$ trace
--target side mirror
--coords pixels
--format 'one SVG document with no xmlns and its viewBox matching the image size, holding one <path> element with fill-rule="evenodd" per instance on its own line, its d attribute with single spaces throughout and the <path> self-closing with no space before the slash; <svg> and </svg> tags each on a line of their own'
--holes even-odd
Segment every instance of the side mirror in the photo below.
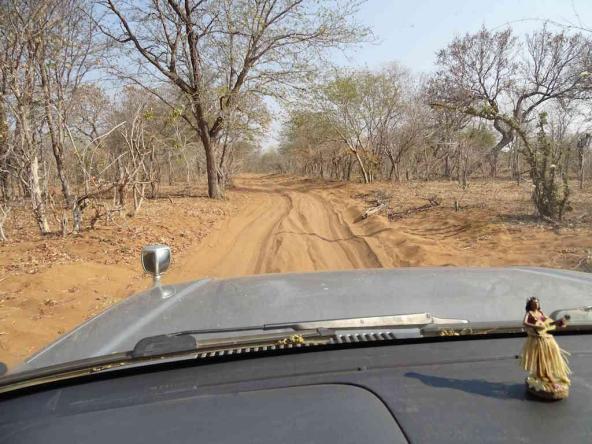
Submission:
<svg viewBox="0 0 592 444">
<path fill-rule="evenodd" d="M 165 245 L 149 245 L 142 248 L 141 260 L 144 271 L 151 274 L 153 277 L 153 281 L 154 285 L 159 285 L 161 276 L 169 268 L 171 261 L 171 248 Z"/>
</svg>

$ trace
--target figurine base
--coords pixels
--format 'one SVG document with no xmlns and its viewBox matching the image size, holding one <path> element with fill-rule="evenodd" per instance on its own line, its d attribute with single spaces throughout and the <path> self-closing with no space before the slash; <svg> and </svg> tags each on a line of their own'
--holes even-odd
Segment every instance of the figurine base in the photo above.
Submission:
<svg viewBox="0 0 592 444">
<path fill-rule="evenodd" d="M 569 394 L 569 385 L 564 383 L 551 384 L 532 377 L 528 377 L 525 382 L 526 382 L 527 391 L 532 395 L 543 400 L 554 401 L 561 400 L 567 398 Z"/>
</svg>

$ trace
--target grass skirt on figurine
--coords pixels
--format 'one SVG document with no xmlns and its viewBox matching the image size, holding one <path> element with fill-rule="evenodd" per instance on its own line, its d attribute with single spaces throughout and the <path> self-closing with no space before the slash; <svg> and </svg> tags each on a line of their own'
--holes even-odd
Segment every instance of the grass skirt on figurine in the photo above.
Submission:
<svg viewBox="0 0 592 444">
<path fill-rule="evenodd" d="M 566 396 L 568 392 L 570 383 L 569 374 L 571 373 L 569 368 L 567 359 L 568 353 L 560 348 L 552 335 L 545 332 L 528 332 L 528 336 L 521 353 L 520 358 L 520 363 L 522 368 L 529 372 L 526 382 L 530 391 L 533 392 L 549 393 L 552 398 L 560 398 Z"/>
</svg>

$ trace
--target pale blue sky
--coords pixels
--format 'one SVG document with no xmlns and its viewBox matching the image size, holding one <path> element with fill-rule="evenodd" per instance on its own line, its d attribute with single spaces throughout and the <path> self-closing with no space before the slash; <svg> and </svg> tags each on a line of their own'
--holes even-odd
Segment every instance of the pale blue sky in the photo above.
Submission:
<svg viewBox="0 0 592 444">
<path fill-rule="evenodd" d="M 361 7 L 357 20 L 372 29 L 378 41 L 374 44 L 365 45 L 345 56 L 336 53 L 334 61 L 340 65 L 376 68 L 393 61 L 400 63 L 415 73 L 428 73 L 434 69 L 435 55 L 438 50 L 444 48 L 455 36 L 478 31 L 481 26 L 503 29 L 509 25 L 520 35 L 541 27 L 544 20 L 551 20 L 568 25 L 583 26 L 592 30 L 592 0 L 369 0 Z M 281 129 L 280 115 L 273 122 L 268 135 L 262 144 L 265 149 L 275 146 Z M 271 105 L 274 111 L 281 115 L 278 105 Z"/>
<path fill-rule="evenodd" d="M 349 61 L 344 60 L 344 64 L 352 64 L 373 67 L 392 61 L 398 61 L 414 71 L 430 71 L 433 67 L 436 51 L 444 47 L 457 35 L 476 31 L 483 25 L 489 28 L 499 27 L 504 28 L 509 23 L 521 35 L 541 26 L 542 22 L 529 19 L 552 20 L 564 23 L 582 24 L 592 30 L 592 0 L 388 0 L 370 0 L 361 8 L 358 18 L 360 22 L 372 28 L 379 41 L 376 45 L 367 45 L 355 52 Z"/>
</svg>

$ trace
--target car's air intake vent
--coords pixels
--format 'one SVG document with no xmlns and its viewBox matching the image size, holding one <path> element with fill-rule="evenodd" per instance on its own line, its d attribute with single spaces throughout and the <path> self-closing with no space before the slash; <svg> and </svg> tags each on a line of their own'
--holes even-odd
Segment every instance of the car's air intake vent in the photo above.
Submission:
<svg viewBox="0 0 592 444">
<path fill-rule="evenodd" d="M 338 335 L 336 339 L 332 339 L 330 343 L 338 344 L 345 343 L 352 343 L 367 342 L 387 340 L 392 340 L 396 338 L 395 334 L 391 332 L 375 332 L 371 333 L 350 334 L 344 335 Z"/>
<path fill-rule="evenodd" d="M 204 352 L 200 352 L 196 355 L 199 359 L 242 354 L 253 353 L 276 350 L 313 347 L 319 345 L 323 345 L 326 343 L 318 343 L 310 342 L 302 344 L 281 344 L 256 347 L 246 347 L 225 349 Z M 389 331 L 383 332 L 363 333 L 338 335 L 327 342 L 330 344 L 336 344 L 359 343 L 379 341 L 390 340 L 396 339 L 395 333 Z"/>
</svg>

